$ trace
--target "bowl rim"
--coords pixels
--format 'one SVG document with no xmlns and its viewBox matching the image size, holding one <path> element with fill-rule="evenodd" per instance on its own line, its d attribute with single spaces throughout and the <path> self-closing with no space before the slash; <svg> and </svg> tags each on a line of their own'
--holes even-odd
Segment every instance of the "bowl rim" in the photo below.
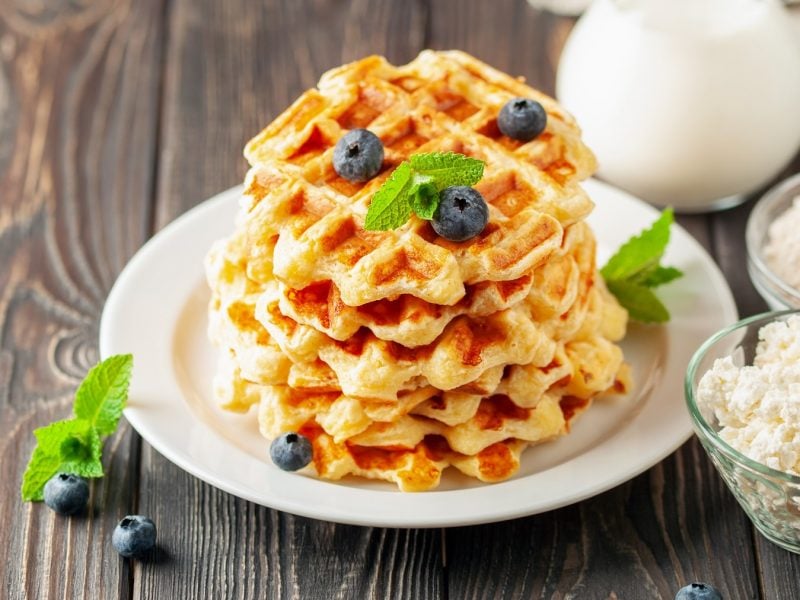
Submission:
<svg viewBox="0 0 800 600">
<path fill-rule="evenodd" d="M 756 219 L 771 206 L 782 198 L 793 188 L 798 187 L 796 197 L 800 198 L 800 173 L 796 173 L 780 181 L 765 192 L 756 202 L 748 218 L 745 229 L 745 242 L 747 257 L 757 273 L 761 276 L 766 278 L 768 284 L 776 288 L 781 292 L 794 299 L 800 304 L 800 290 L 790 285 L 774 272 L 762 257 L 762 250 L 763 244 L 757 240 Z M 761 236 L 762 240 L 768 235 L 769 224 Z M 783 304 L 787 304 L 779 297 L 776 298 Z"/>
<path fill-rule="evenodd" d="M 719 450 L 736 462 L 742 464 L 750 469 L 766 476 L 800 486 L 800 475 L 796 475 L 775 469 L 748 457 L 724 441 L 708 423 L 697 405 L 692 384 L 699 365 L 709 348 L 726 336 L 737 330 L 763 320 L 765 324 L 793 315 L 800 315 L 800 309 L 789 309 L 778 311 L 769 311 L 750 316 L 722 329 L 707 339 L 695 352 L 689 362 L 684 382 L 684 390 L 685 400 L 693 423 L 696 429 Z"/>
</svg>

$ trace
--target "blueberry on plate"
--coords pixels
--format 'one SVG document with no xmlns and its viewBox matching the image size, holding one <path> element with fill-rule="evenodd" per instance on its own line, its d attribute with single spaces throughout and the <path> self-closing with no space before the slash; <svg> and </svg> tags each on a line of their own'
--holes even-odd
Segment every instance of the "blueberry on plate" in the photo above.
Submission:
<svg viewBox="0 0 800 600">
<path fill-rule="evenodd" d="M 89 489 L 88 482 L 83 478 L 72 474 L 58 473 L 45 484 L 44 491 L 44 501 L 46 505 L 56 512 L 63 515 L 72 515 L 86 508 L 89 496 Z"/>
<path fill-rule="evenodd" d="M 437 210 L 433 217 L 431 224 L 436 233 L 442 237 L 451 241 L 460 242 L 471 238 L 482 232 L 488 221 L 488 207 L 482 195 L 476 189 L 466 186 L 450 186 L 441 192 Z"/>
<path fill-rule="evenodd" d="M 281 469 L 287 471 L 296 471 L 306 466 L 311 462 L 313 455 L 312 445 L 309 439 L 300 433 L 288 432 L 274 439 L 270 446 L 270 455 L 273 463 Z"/>
<path fill-rule="evenodd" d="M 381 140 L 373 133 L 365 129 L 353 129 L 346 133 L 336 144 L 333 155 L 333 168 L 342 177 L 350 181 L 359 182 L 367 181 L 376 175 L 381 168 L 384 156 L 384 150 Z"/>
<path fill-rule="evenodd" d="M 722 595 L 715 587 L 709 584 L 701 583 L 692 583 L 685 586 L 679 590 L 675 597 L 675 600 L 722 600 Z"/>
<path fill-rule="evenodd" d="M 537 101 L 525 98 L 515 98 L 505 103 L 498 116 L 497 123 L 501 133 L 511 138 L 522 141 L 529 141 L 535 138 L 545 129 L 547 121 L 547 113 L 541 104 Z"/>
<path fill-rule="evenodd" d="M 130 515 L 123 518 L 116 527 L 112 535 L 112 544 L 119 554 L 125 557 L 140 557 L 155 547 L 156 538 L 156 528 L 154 523 L 150 518 L 140 515 Z"/>
</svg>

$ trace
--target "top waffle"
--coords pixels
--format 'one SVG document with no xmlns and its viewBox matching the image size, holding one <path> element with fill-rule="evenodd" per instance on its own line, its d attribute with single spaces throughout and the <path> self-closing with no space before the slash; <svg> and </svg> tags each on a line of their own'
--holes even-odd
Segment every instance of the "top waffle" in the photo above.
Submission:
<svg viewBox="0 0 800 600">
<path fill-rule="evenodd" d="M 550 98 L 461 52 L 424 52 L 407 66 L 393 67 L 380 57 L 370 57 L 324 74 L 317 90 L 308 91 L 246 146 L 245 155 L 253 166 L 246 179 L 242 223 L 246 237 L 248 278 L 261 283 L 274 279 L 295 290 L 323 282 L 333 282 L 344 304 L 352 307 L 408 294 L 430 304 L 451 305 L 458 303 L 475 283 L 519 280 L 546 262 L 562 245 L 564 228 L 586 217 L 593 205 L 577 184 L 594 170 L 594 157 L 581 141 L 574 121 Z M 465 243 L 455 244 L 438 237 L 428 223 L 413 217 L 399 229 L 383 232 L 365 231 L 362 224 L 372 197 L 392 170 L 412 153 L 435 151 L 456 151 L 485 161 L 484 178 L 475 186 L 489 203 L 490 223 L 480 235 Z M 340 178 L 332 168 L 333 147 L 347 129 L 365 126 L 381 138 L 386 152 L 382 171 L 368 183 L 353 183 Z M 495 118 L 506 101 L 520 95 L 538 100 L 548 112 L 548 128 L 531 143 L 518 142 L 499 135 Z"/>
</svg>

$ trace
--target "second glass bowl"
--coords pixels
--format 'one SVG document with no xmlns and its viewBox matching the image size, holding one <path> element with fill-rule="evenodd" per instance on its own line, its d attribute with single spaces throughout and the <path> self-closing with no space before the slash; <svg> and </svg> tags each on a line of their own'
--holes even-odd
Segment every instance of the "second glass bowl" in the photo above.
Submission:
<svg viewBox="0 0 800 600">
<path fill-rule="evenodd" d="M 769 240 L 769 226 L 791 206 L 795 198 L 800 197 L 800 172 L 773 187 L 757 202 L 748 219 L 745 236 L 748 261 L 747 266 L 751 281 L 759 293 L 773 310 L 780 310 L 788 308 L 800 308 L 800 291 L 787 283 L 773 271 L 765 259 L 763 250 Z"/>
<path fill-rule="evenodd" d="M 685 394 L 694 429 L 709 457 L 733 494 L 758 530 L 767 538 L 779 546 L 796 553 L 800 553 L 800 477 L 774 469 L 751 459 L 732 447 L 719 436 L 720 426 L 713 414 L 697 404 L 696 395 L 698 385 L 703 375 L 711 369 L 716 359 L 731 356 L 736 366 L 751 365 L 759 339 L 758 334 L 761 327 L 778 320 L 784 320 L 800 312 L 794 310 L 757 315 L 743 320 L 719 332 L 704 343 L 695 354 L 689 364 L 685 381 Z"/>
</svg>

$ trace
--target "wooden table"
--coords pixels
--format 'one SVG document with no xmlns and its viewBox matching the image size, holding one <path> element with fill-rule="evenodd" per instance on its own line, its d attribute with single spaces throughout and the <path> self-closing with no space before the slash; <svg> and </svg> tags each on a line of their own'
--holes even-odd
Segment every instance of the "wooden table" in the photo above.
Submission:
<svg viewBox="0 0 800 600">
<path fill-rule="evenodd" d="M 206 485 L 167 462 L 126 425 L 106 444 L 106 477 L 94 484 L 89 516 L 61 519 L 44 506 L 21 503 L 17 489 L 33 444 L 32 429 L 68 414 L 73 390 L 97 357 L 98 322 L 107 293 L 124 264 L 153 233 L 207 196 L 241 182 L 246 166 L 240 152 L 245 142 L 330 67 L 369 53 L 382 53 L 395 62 L 406 62 L 424 48 L 461 48 L 552 93 L 556 58 L 573 21 L 534 11 L 522 0 L 485 1 L 297 0 L 274 1 L 119 0 L 32 2 L 0 1 L 0 475 L 0 598 L 569 598 L 672 598 L 679 587 L 692 580 L 711 582 L 728 598 L 800 598 L 800 558 L 767 543 L 752 528 L 695 440 L 640 476 L 593 499 L 549 513 L 498 524 L 442 530 L 394 530 L 335 525 L 281 513 L 243 501 Z M 679 219 L 716 258 L 732 286 L 742 316 L 765 309 L 746 274 L 743 230 L 752 202 L 726 212 Z M 159 559 L 146 563 L 122 561 L 110 546 L 110 533 L 120 517 L 133 512 L 151 515 L 159 525 Z"/>
</svg>

